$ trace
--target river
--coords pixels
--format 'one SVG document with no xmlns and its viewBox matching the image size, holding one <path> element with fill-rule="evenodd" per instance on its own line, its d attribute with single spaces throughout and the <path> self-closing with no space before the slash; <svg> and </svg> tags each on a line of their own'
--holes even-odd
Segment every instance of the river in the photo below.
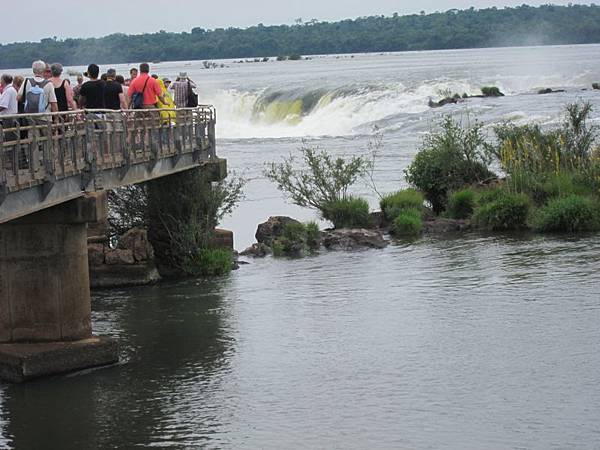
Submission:
<svg viewBox="0 0 600 450">
<path fill-rule="evenodd" d="M 344 253 L 328 252 L 300 260 L 255 260 L 227 277 L 95 292 L 92 303 L 94 332 L 116 337 L 121 343 L 122 362 L 117 366 L 0 388 L 0 446 L 19 449 L 156 448 L 491 449 L 599 449 L 600 441 L 600 235 L 572 237 L 523 234 L 490 235 L 473 233 L 465 235 L 422 239 L 412 244 L 395 243 L 386 249 Z M 550 125 L 560 122 L 564 105 L 582 98 L 595 104 L 594 121 L 600 120 L 600 91 L 581 90 L 600 80 L 600 45 L 490 49 L 317 57 L 303 61 L 252 63 L 221 62 L 227 67 L 204 71 L 199 63 L 160 63 L 154 71 L 172 77 L 184 70 L 199 84 L 200 101 L 216 104 L 218 112 L 218 154 L 227 158 L 231 169 L 249 179 L 246 199 L 223 225 L 236 233 L 236 249 L 251 244 L 256 225 L 270 215 L 284 214 L 303 219 L 316 219 L 316 213 L 289 204 L 262 175 L 264 162 L 277 161 L 304 142 L 346 155 L 362 153 L 376 132 L 384 139 L 375 171 L 379 190 L 387 192 L 404 185 L 402 172 L 416 152 L 421 138 L 446 114 L 483 122 L 489 126 L 510 120 Z M 431 111 L 426 99 L 444 90 L 475 94 L 482 85 L 498 85 L 507 97 L 477 99 Z M 376 206 L 376 196 L 364 185 L 355 188 Z M 566 89 L 564 93 L 536 95 L 537 89 Z"/>
</svg>

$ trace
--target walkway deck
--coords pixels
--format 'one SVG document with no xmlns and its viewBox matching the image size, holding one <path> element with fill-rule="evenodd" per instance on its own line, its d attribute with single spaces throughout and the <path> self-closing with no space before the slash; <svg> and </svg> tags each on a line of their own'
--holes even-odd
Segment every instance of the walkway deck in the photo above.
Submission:
<svg viewBox="0 0 600 450">
<path fill-rule="evenodd" d="M 86 193 L 138 183 L 196 167 L 217 160 L 215 142 L 216 113 L 212 106 L 167 110 L 88 110 L 62 113 L 0 116 L 0 224 L 42 209 L 76 198 Z"/>
</svg>

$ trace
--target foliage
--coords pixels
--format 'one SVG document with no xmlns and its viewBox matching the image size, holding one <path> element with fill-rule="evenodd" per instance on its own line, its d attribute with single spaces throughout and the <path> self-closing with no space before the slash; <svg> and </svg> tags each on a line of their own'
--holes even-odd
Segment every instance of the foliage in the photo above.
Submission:
<svg viewBox="0 0 600 450">
<path fill-rule="evenodd" d="M 583 183 L 593 187 L 596 183 L 595 179 L 597 175 L 594 168 L 597 156 L 594 150 L 595 136 L 595 128 L 588 121 L 592 106 L 588 103 L 574 103 L 566 107 L 565 119 L 561 127 L 545 131 L 538 125 L 523 125 L 505 124 L 494 128 L 499 142 L 492 151 L 500 162 L 503 169 L 508 175 L 508 187 L 515 192 L 533 193 L 535 202 L 543 202 L 548 198 L 543 195 L 554 185 L 559 189 L 564 182 L 570 182 L 579 177 L 579 184 Z M 549 183 L 549 186 L 544 187 L 544 183 Z M 538 199 L 540 191 L 543 196 Z"/>
<path fill-rule="evenodd" d="M 500 91 L 499 87 L 492 86 L 485 86 L 481 88 L 482 94 L 483 96 L 488 97 L 500 97 L 505 95 Z"/>
<path fill-rule="evenodd" d="M 449 199 L 448 204 L 447 212 L 450 218 L 457 219 L 467 219 L 472 215 L 476 204 L 476 193 L 472 189 L 468 188 L 452 194 Z"/>
<path fill-rule="evenodd" d="M 45 38 L 38 42 L 13 43 L 0 46 L 0 59 L 3 68 L 29 67 L 33 60 L 40 58 L 49 62 L 59 61 L 66 65 L 85 65 L 92 61 L 101 64 L 128 63 L 132 61 L 165 61 L 204 60 L 222 58 L 249 58 L 279 55 L 306 54 L 329 54 L 467 48 L 520 45 L 580 44 L 600 42 L 600 7 L 593 5 L 575 5 L 566 6 L 546 5 L 535 7 L 524 5 L 513 8 L 497 8 L 457 10 L 424 14 L 361 17 L 356 19 L 333 22 L 310 21 L 293 25 L 253 26 L 246 29 L 233 28 L 208 30 L 197 27 L 188 32 L 176 33 L 161 31 L 149 34 L 131 35 L 119 33 L 100 38 L 74 39 Z"/>
<path fill-rule="evenodd" d="M 324 219 L 331 221 L 336 229 L 343 228 L 362 228 L 369 227 L 372 221 L 369 212 L 369 204 L 365 199 L 349 196 L 348 197 L 328 202 L 323 206 L 322 215 Z"/>
<path fill-rule="evenodd" d="M 392 221 L 404 210 L 411 209 L 419 211 L 423 208 L 424 200 L 423 194 L 414 189 L 405 189 L 384 196 L 380 201 L 380 207 L 383 212 L 386 219 Z"/>
<path fill-rule="evenodd" d="M 348 189 L 362 176 L 366 175 L 372 163 L 369 159 L 360 156 L 347 159 L 340 157 L 334 157 L 326 151 L 303 144 L 300 149 L 302 161 L 297 166 L 297 158 L 292 154 L 281 163 L 272 162 L 265 167 L 265 176 L 277 184 L 278 189 L 285 193 L 296 205 L 318 209 L 323 213 L 327 204 L 348 198 Z"/>
<path fill-rule="evenodd" d="M 589 198 L 577 195 L 570 195 L 565 197 L 552 199 L 547 205 L 538 210 L 533 219 L 533 226 L 536 231 L 545 232 L 571 232 L 594 231 L 600 230 L 600 208 L 597 202 Z"/>
<path fill-rule="evenodd" d="M 148 206 L 147 212 L 149 237 L 154 247 L 158 261 L 187 275 L 194 275 L 201 273 L 202 269 L 193 267 L 205 260 L 201 251 L 211 249 L 214 228 L 225 215 L 230 213 L 243 196 L 244 179 L 235 176 L 212 184 L 203 170 L 189 170 L 179 174 L 175 177 L 162 177 L 147 184 Z"/>
<path fill-rule="evenodd" d="M 284 224 L 282 234 L 273 243 L 273 254 L 277 257 L 287 256 L 292 257 L 301 257 L 309 253 L 315 252 L 320 247 L 320 232 L 318 226 L 315 222 L 309 222 L 305 224 L 292 222 Z"/>
<path fill-rule="evenodd" d="M 422 224 L 421 211 L 414 209 L 405 209 L 400 212 L 394 220 L 392 227 L 392 233 L 397 236 L 414 237 L 420 235 L 422 228 Z"/>
<path fill-rule="evenodd" d="M 473 217 L 473 223 L 479 227 L 494 231 L 526 229 L 530 205 L 530 201 L 528 197 L 522 194 L 513 194 L 500 190 L 495 193 L 496 198 L 488 203 L 481 203 L 475 210 Z"/>
<path fill-rule="evenodd" d="M 225 275 L 231 271 L 233 262 L 232 252 L 228 249 L 214 248 L 197 248 L 195 251 L 185 257 L 182 263 L 182 268 L 187 275 L 194 276 L 203 276 L 208 277 Z"/>
<path fill-rule="evenodd" d="M 115 189 L 108 192 L 108 217 L 109 233 L 110 237 L 116 237 L 135 227 L 145 228 L 147 225 L 147 209 L 148 205 L 147 196 L 147 189 L 145 184 L 138 184 Z"/>
<path fill-rule="evenodd" d="M 448 193 L 461 188 L 466 185 L 478 183 L 494 176 L 486 166 L 489 162 L 487 146 L 482 130 L 482 125 L 477 122 L 465 126 L 449 117 L 445 117 L 441 125 L 441 130 L 432 133 L 425 138 L 420 150 L 411 164 L 405 171 L 407 181 L 425 194 L 425 198 L 430 202 L 434 212 L 439 213 L 445 209 Z"/>
</svg>

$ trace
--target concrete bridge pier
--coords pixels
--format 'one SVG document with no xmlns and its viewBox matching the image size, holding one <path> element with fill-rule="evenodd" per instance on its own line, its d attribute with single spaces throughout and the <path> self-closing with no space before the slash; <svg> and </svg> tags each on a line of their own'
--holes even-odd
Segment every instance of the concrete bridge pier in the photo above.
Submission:
<svg viewBox="0 0 600 450">
<path fill-rule="evenodd" d="M 91 196 L 76 199 L 0 225 L 0 378 L 18 383 L 36 377 L 113 363 L 118 360 L 117 342 L 110 338 L 92 336 L 91 319 L 91 305 L 87 248 L 87 223 L 100 221 L 107 208 L 101 198 Z"/>
</svg>

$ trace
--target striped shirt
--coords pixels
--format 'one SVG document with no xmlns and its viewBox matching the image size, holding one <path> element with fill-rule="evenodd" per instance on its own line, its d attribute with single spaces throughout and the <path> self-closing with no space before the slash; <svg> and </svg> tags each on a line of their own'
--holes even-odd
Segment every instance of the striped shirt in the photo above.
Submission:
<svg viewBox="0 0 600 450">
<path fill-rule="evenodd" d="M 189 88 L 188 85 L 195 89 L 196 85 L 192 82 L 187 80 L 182 80 L 173 82 L 170 88 L 174 94 L 174 99 L 175 103 L 178 108 L 182 108 L 187 107 L 188 101 L 188 92 Z"/>
</svg>

